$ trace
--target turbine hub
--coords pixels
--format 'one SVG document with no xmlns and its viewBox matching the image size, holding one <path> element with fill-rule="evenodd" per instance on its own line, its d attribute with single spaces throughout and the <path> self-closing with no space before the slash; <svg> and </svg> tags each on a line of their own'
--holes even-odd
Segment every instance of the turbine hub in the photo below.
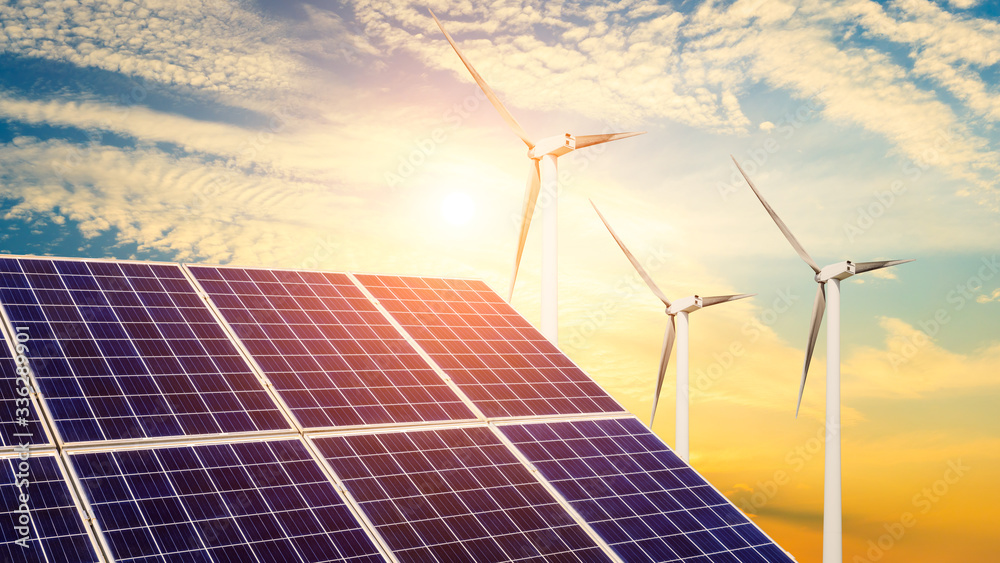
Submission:
<svg viewBox="0 0 1000 563">
<path fill-rule="evenodd" d="M 694 295 L 674 301 L 668 309 L 668 314 L 676 314 L 682 312 L 691 313 L 703 307 L 703 301 L 701 297 L 697 295 Z"/>
<path fill-rule="evenodd" d="M 558 157 L 576 149 L 576 138 L 572 135 L 567 133 L 562 136 L 555 136 L 549 137 L 539 140 L 537 144 L 527 152 L 530 159 L 538 159 L 546 155 L 552 155 Z"/>
<path fill-rule="evenodd" d="M 832 279 L 844 280 L 856 274 L 856 267 L 854 263 L 850 261 L 843 261 L 823 267 L 815 277 L 815 281 L 819 283 L 825 283 Z"/>
</svg>

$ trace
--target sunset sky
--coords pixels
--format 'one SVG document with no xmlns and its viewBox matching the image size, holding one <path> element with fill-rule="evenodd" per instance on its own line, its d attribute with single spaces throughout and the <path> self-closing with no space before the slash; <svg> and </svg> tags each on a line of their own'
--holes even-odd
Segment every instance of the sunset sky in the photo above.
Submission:
<svg viewBox="0 0 1000 563">
<path fill-rule="evenodd" d="M 692 464 L 801 562 L 820 561 L 825 330 L 821 334 L 799 418 L 794 411 L 815 286 L 810 271 L 784 239 L 731 163 L 732 153 L 818 263 L 914 257 L 918 261 L 843 282 L 844 561 L 900 563 L 996 561 L 1000 508 L 1000 160 L 1000 8 L 984 0 L 579 2 L 575 1 L 197 0 L 117 0 L 15 1 L 0 4 L 0 250 L 7 253 L 175 261 L 484 279 L 503 295 L 510 280 L 527 166 L 524 147 L 486 101 L 428 14 L 431 7 L 469 58 L 532 137 L 642 130 L 648 134 L 572 153 L 560 159 L 560 347 L 631 411 L 647 421 L 664 325 L 663 308 L 634 272 L 587 202 L 592 198 L 669 297 L 756 292 L 755 298 L 692 315 Z M 539 318 L 540 212 L 535 215 L 512 304 L 535 323 Z M 653 429 L 673 445 L 673 360 Z"/>
</svg>

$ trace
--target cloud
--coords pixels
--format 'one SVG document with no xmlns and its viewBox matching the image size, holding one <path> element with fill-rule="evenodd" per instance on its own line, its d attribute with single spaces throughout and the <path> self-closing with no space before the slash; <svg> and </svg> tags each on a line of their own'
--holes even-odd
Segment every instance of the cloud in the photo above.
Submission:
<svg viewBox="0 0 1000 563">
<path fill-rule="evenodd" d="M 1000 120 L 1000 95 L 973 68 L 985 68 L 1000 62 L 1000 25 L 996 21 L 952 14 L 928 0 L 897 0 L 888 5 L 892 14 L 875 2 L 857 2 L 843 10 L 852 12 L 860 21 L 869 36 L 882 38 L 906 46 L 914 62 L 913 71 L 936 81 L 961 100 L 978 115 L 993 121 Z"/>
<path fill-rule="evenodd" d="M 812 0 L 762 2 L 705 3 L 687 15 L 642 1 L 593 6 L 560 12 L 539 2 L 507 15 L 504 3 L 487 8 L 465 5 L 453 12 L 447 5 L 434 7 L 469 59 L 511 105 L 538 110 L 569 111 L 605 121 L 633 125 L 661 118 L 720 134 L 748 134 L 751 123 L 743 108 L 749 90 L 761 82 L 801 99 L 816 98 L 822 116 L 831 122 L 862 127 L 885 138 L 905 160 L 938 166 L 952 176 L 986 191 L 994 188 L 1000 160 L 990 141 L 966 123 L 966 111 L 992 120 L 1000 115 L 1000 99 L 980 74 L 1000 58 L 1000 24 L 952 14 L 925 0 L 897 0 L 888 9 L 868 0 L 837 4 Z M 451 69 L 461 81 L 472 81 L 429 17 L 415 5 L 379 1 L 354 4 L 356 16 L 373 43 L 392 51 L 411 52 L 431 67 Z M 925 86 L 920 77 L 933 77 L 961 102 L 956 104 Z M 874 42 L 852 43 L 850 30 L 858 26 Z M 911 69 L 901 63 L 897 56 L 900 44 L 915 58 Z"/>
<path fill-rule="evenodd" d="M 0 51 L 21 56 L 63 61 L 83 67 L 94 67 L 165 84 L 221 93 L 244 92 L 263 92 L 288 87 L 299 64 L 280 39 L 280 27 L 237 5 L 221 0 L 151 0 L 144 2 L 66 2 L 58 8 L 41 0 L 27 0 L 13 4 L 0 4 L 0 18 L 4 23 L 0 32 Z"/>
<path fill-rule="evenodd" d="M 138 244 L 139 249 L 158 250 L 181 260 L 298 265 L 309 258 L 318 237 L 340 232 L 348 223 L 343 219 L 360 208 L 357 198 L 343 195 L 333 186 L 259 176 L 246 170 L 229 168 L 194 156 L 176 157 L 154 149 L 123 149 L 101 145 L 81 146 L 54 140 L 44 141 L 22 137 L 0 148 L 3 183 L 0 196 L 14 202 L 4 218 L 30 221 L 44 219 L 58 224 L 66 219 L 76 222 L 85 238 L 115 231 L 120 241 Z"/>
<path fill-rule="evenodd" d="M 493 88 L 503 93 L 511 105 L 541 110 L 573 111 L 598 120 L 633 125 L 653 117 L 666 117 L 675 121 L 721 132 L 743 132 L 750 123 L 737 104 L 738 93 L 727 84 L 718 83 L 701 60 L 686 60 L 680 49 L 680 29 L 685 17 L 668 7 L 644 0 L 602 6 L 567 6 L 564 12 L 552 4 L 464 6 L 453 12 L 450 5 L 432 6 L 467 56 Z M 472 80 L 423 8 L 384 0 L 355 4 L 356 17 L 372 40 L 390 51 L 407 50 L 433 67 L 453 70 L 463 80 Z M 548 34 L 540 37 L 533 30 L 546 29 Z M 482 32 L 489 33 L 489 39 L 482 39 Z M 536 87 L 544 80 L 544 89 Z"/>
<path fill-rule="evenodd" d="M 994 302 L 1000 302 L 1000 288 L 994 290 L 991 294 L 987 295 L 980 295 L 976 298 L 976 302 L 983 304 Z"/>
<path fill-rule="evenodd" d="M 882 347 L 867 346 L 855 351 L 843 364 L 844 382 L 853 397 L 900 397 L 911 398 L 924 397 L 943 391 L 996 387 L 995 367 L 1000 360 L 1000 343 L 991 344 L 984 349 L 967 354 L 956 353 L 942 347 L 934 338 L 942 325 L 935 320 L 913 325 L 902 320 L 889 317 L 881 317 L 878 324 L 886 332 Z"/>
</svg>

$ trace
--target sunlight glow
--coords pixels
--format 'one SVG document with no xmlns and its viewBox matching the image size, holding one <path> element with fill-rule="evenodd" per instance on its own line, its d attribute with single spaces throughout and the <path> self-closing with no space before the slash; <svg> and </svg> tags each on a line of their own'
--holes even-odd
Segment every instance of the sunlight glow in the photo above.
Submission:
<svg viewBox="0 0 1000 563">
<path fill-rule="evenodd" d="M 462 192 L 453 192 L 443 199 L 441 207 L 441 213 L 446 222 L 455 226 L 461 226 L 466 224 L 471 221 L 475 214 L 476 207 L 474 201 L 466 194 Z"/>
</svg>

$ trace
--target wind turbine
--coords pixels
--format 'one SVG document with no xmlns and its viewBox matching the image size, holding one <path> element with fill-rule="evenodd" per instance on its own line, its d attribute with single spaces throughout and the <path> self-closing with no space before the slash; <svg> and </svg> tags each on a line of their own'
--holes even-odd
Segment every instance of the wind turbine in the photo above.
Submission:
<svg viewBox="0 0 1000 563">
<path fill-rule="evenodd" d="M 842 563 L 842 506 L 840 390 L 840 282 L 852 276 L 912 261 L 912 259 L 865 262 L 842 261 L 820 268 L 797 240 L 760 193 L 739 164 L 731 154 L 732 159 L 754 193 L 795 251 L 814 271 L 814 279 L 818 284 L 796 410 L 798 416 L 807 375 L 824 311 L 829 308 L 830 312 L 827 325 L 826 437 L 825 450 L 824 492 L 823 563 Z"/>
<path fill-rule="evenodd" d="M 658 401 L 675 336 L 678 343 L 677 362 L 676 427 L 675 451 L 686 463 L 689 459 L 689 324 L 688 317 L 689 313 L 714 305 L 753 296 L 755 294 L 746 294 L 703 297 L 694 295 L 671 302 L 656 285 L 641 264 L 622 242 L 596 205 L 591 201 L 593 207 L 623 252 L 647 285 L 666 307 L 665 313 L 671 318 L 666 328 L 649 426 L 652 428 Z"/>
<path fill-rule="evenodd" d="M 541 323 L 540 332 L 553 344 L 558 344 L 558 287 L 557 264 L 557 231 L 558 157 L 579 149 L 641 134 L 645 132 L 633 132 L 575 136 L 568 133 L 533 141 L 505 107 L 490 87 L 466 58 L 433 12 L 429 10 L 433 18 L 460 59 L 493 106 L 511 129 L 527 145 L 530 164 L 523 206 L 518 244 L 507 301 L 511 300 L 515 282 L 534 209 L 541 189 L 544 185 L 543 214 Z"/>
</svg>

